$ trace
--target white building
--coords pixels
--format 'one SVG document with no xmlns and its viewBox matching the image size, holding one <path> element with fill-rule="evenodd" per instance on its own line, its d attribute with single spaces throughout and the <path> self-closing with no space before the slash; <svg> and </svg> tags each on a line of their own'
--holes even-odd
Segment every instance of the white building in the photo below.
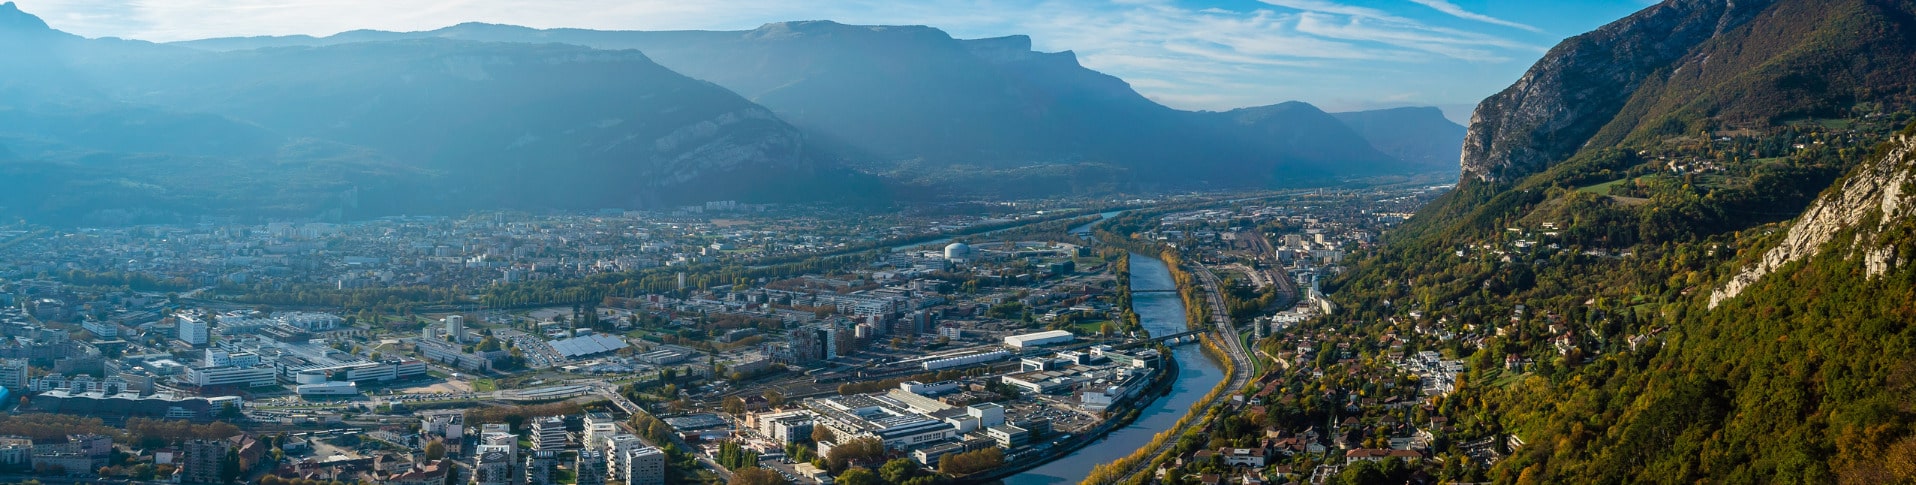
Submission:
<svg viewBox="0 0 1916 485">
<path fill-rule="evenodd" d="M 88 320 L 82 323 L 82 328 L 100 338 L 109 339 L 117 338 L 119 335 L 119 325 L 115 323 L 95 320 Z"/>
<path fill-rule="evenodd" d="M 210 339 L 210 331 L 209 324 L 202 318 L 192 315 L 178 315 L 176 327 L 178 339 L 191 345 L 198 346 L 206 345 Z"/>
<path fill-rule="evenodd" d="M 348 396 L 360 394 L 356 383 L 347 381 L 330 381 L 322 383 L 296 385 L 296 392 L 301 396 L 311 396 L 315 397 L 330 396 Z"/>
<path fill-rule="evenodd" d="M 1008 336 L 1004 337 L 1004 345 L 1016 349 L 1021 349 L 1070 342 L 1076 337 L 1068 331 L 1060 330 L 1042 332 Z"/>
<path fill-rule="evenodd" d="M 582 441 L 585 449 L 597 451 L 603 449 L 606 439 L 618 433 L 617 421 L 609 413 L 590 413 L 585 417 Z"/>
<path fill-rule="evenodd" d="M 457 342 L 466 342 L 466 334 L 462 315 L 450 315 L 444 318 L 444 322 L 447 336 Z"/>
<path fill-rule="evenodd" d="M 614 480 L 626 480 L 628 476 L 628 460 L 631 454 L 637 449 L 644 446 L 637 436 L 629 434 L 616 434 L 606 438 L 602 450 L 605 454 L 608 462 L 608 477 Z"/>
<path fill-rule="evenodd" d="M 199 387 L 224 386 L 264 387 L 276 384 L 275 369 L 270 366 L 255 365 L 246 367 L 230 366 L 203 366 L 191 367 L 177 380 L 181 383 Z"/>
<path fill-rule="evenodd" d="M 27 359 L 6 359 L 0 361 L 0 387 L 17 393 L 26 389 L 29 383 L 29 365 Z"/>
</svg>

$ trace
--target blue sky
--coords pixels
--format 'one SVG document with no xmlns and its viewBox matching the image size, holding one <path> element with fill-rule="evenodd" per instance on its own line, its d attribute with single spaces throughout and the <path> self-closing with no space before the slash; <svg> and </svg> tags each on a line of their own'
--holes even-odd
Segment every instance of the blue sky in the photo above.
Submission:
<svg viewBox="0 0 1916 485">
<path fill-rule="evenodd" d="M 1123 78 L 1148 97 L 1178 108 L 1219 110 L 1302 99 L 1332 111 L 1411 105 L 1435 105 L 1461 123 L 1478 100 L 1507 86 L 1553 44 L 1651 5 L 1653 0 L 881 0 L 556 0 L 534 1 L 478 0 L 14 0 L 22 10 L 39 15 L 55 28 L 90 37 L 110 36 L 161 41 L 244 35 L 329 34 L 352 29 L 425 30 L 470 21 L 549 27 L 643 30 L 743 30 L 773 21 L 825 19 L 857 24 L 910 24 L 936 26 L 960 38 L 1029 34 L 1040 51 L 1074 50 L 1084 65 Z"/>
</svg>

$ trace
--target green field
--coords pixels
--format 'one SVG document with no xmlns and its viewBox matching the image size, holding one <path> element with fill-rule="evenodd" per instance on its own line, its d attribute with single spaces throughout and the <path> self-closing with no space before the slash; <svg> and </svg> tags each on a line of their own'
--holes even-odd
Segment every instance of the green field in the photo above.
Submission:
<svg viewBox="0 0 1916 485">
<path fill-rule="evenodd" d="M 1081 322 L 1077 323 L 1073 326 L 1073 330 L 1083 336 L 1094 336 L 1098 335 L 1102 324 L 1111 320 L 1094 320 L 1096 321 Z"/>
<path fill-rule="evenodd" d="M 1606 196 L 1611 194 L 1611 188 L 1629 180 L 1628 178 L 1624 178 L 1583 187 L 1578 189 L 1579 192 L 1583 192 Z"/>
</svg>

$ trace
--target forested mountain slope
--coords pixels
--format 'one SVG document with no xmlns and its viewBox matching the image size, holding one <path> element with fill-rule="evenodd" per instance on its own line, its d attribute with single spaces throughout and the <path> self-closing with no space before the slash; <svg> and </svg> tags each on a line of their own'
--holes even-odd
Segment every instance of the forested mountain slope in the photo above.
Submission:
<svg viewBox="0 0 1916 485">
<path fill-rule="evenodd" d="M 1916 318 L 1916 219 L 1912 219 L 1912 137 L 1910 34 L 1916 24 L 1909 3 L 1869 0 L 1718 2 L 1672 0 L 1559 46 L 1511 88 L 1480 105 L 1467 137 L 1461 186 L 1385 237 L 1386 243 L 1324 286 L 1346 312 L 1302 327 L 1369 353 L 1435 350 L 1470 363 L 1455 392 L 1435 399 L 1430 414 L 1449 418 L 1436 451 L 1442 478 L 1525 483 L 1906 483 L 1916 475 Z"/>
</svg>

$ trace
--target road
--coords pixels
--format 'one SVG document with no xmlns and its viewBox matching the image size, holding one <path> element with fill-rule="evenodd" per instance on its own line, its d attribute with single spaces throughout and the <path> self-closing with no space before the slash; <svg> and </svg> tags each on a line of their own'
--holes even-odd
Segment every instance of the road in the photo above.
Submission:
<svg viewBox="0 0 1916 485">
<path fill-rule="evenodd" d="M 693 447 L 682 441 L 673 433 L 673 443 L 681 449 L 690 453 L 705 467 L 714 471 L 726 484 L 733 480 L 733 473 Z M 636 414 L 643 411 L 638 405 L 617 392 L 617 388 L 607 383 L 600 383 L 594 386 L 596 393 L 611 401 L 614 405 L 629 414 Z M 627 430 L 632 432 L 648 445 L 656 447 L 661 447 L 660 443 L 656 443 L 632 430 Z M 621 422 L 622 427 L 627 426 Z"/>
<path fill-rule="evenodd" d="M 1252 360 L 1240 337 L 1242 333 L 1238 331 L 1221 297 L 1219 280 L 1209 268 L 1199 263 L 1196 265 L 1198 278 L 1205 288 L 1207 304 L 1211 306 L 1211 320 L 1217 330 L 1213 336 L 1218 338 L 1220 344 L 1234 362 L 1236 370 L 1233 374 L 1233 381 L 1237 382 L 1240 373 L 1244 378 L 1238 386 L 1248 382 L 1251 372 Z"/>
</svg>

